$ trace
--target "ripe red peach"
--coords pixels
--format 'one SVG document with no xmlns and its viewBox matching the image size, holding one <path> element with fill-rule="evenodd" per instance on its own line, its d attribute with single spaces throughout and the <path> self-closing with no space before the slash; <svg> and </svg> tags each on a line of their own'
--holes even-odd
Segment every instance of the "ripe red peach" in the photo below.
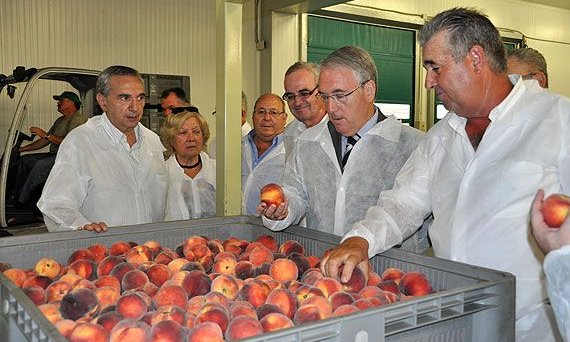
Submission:
<svg viewBox="0 0 570 342">
<path fill-rule="evenodd" d="M 120 281 L 122 282 L 122 279 L 126 273 L 130 271 L 135 269 L 133 265 L 129 263 L 125 262 L 121 262 L 114 266 L 109 274 L 115 277 Z"/>
<path fill-rule="evenodd" d="M 284 314 L 278 306 L 274 304 L 265 303 L 260 306 L 256 308 L 256 315 L 258 320 L 260 320 L 267 315 L 271 313 L 279 313 Z"/>
<path fill-rule="evenodd" d="M 269 271 L 269 275 L 275 279 L 275 280 L 283 282 L 297 280 L 299 274 L 297 266 L 292 260 L 286 259 L 277 259 L 279 260 L 274 260 L 270 267 Z"/>
<path fill-rule="evenodd" d="M 250 303 L 256 308 L 264 304 L 266 299 L 269 294 L 270 290 L 268 285 L 258 280 L 254 280 L 244 284 L 244 286 L 240 289 L 238 293 L 237 300 L 246 301 Z"/>
<path fill-rule="evenodd" d="M 243 315 L 249 316 L 253 318 L 257 318 L 256 310 L 255 309 L 251 303 L 244 301 L 234 301 L 231 305 L 230 303 L 229 309 L 230 319 L 233 319 L 238 316 Z"/>
<path fill-rule="evenodd" d="M 93 283 L 97 288 L 104 287 L 111 287 L 116 288 L 120 293 L 121 289 L 121 283 L 118 279 L 113 276 L 109 275 L 104 275 L 95 280 Z"/>
<path fill-rule="evenodd" d="M 210 291 L 212 281 L 206 273 L 196 270 L 194 270 L 189 272 L 182 280 L 181 285 L 186 292 L 189 298 L 199 295 L 204 295 Z"/>
<path fill-rule="evenodd" d="M 282 314 L 278 313 L 270 313 L 261 319 L 260 322 L 264 332 L 271 332 L 292 327 L 294 326 L 293 321 L 288 317 Z"/>
<path fill-rule="evenodd" d="M 97 266 L 97 276 L 100 277 L 110 274 L 112 269 L 118 264 L 123 262 L 125 261 L 123 257 L 117 256 L 107 256 L 101 260 Z"/>
<path fill-rule="evenodd" d="M 102 326 L 110 333 L 115 325 L 120 322 L 123 318 L 120 314 L 115 311 L 110 311 L 100 314 L 96 319 L 95 317 L 94 322 Z"/>
<path fill-rule="evenodd" d="M 187 311 L 186 309 L 187 314 L 193 314 L 195 317 L 205 302 L 205 296 L 203 295 L 198 295 L 200 296 L 196 296 L 189 299 L 188 302 Z"/>
<path fill-rule="evenodd" d="M 130 243 L 125 241 L 118 241 L 114 243 L 113 243 L 109 249 L 109 251 L 108 249 L 109 255 L 120 256 L 124 256 L 127 251 L 132 247 Z"/>
<path fill-rule="evenodd" d="M 173 321 L 181 325 L 184 325 L 186 320 L 186 313 L 183 309 L 178 306 L 174 305 L 165 305 L 159 307 L 152 313 L 151 318 L 151 326 L 156 325 L 159 321 L 169 320 Z"/>
<path fill-rule="evenodd" d="M 386 269 L 382 274 L 382 280 L 385 281 L 392 280 L 399 284 L 400 280 L 404 274 L 404 273 L 401 269 L 393 267 Z"/>
<path fill-rule="evenodd" d="M 401 294 L 400 293 L 400 289 L 399 286 L 396 282 L 392 280 L 387 280 L 389 281 L 383 281 L 377 285 L 377 287 L 385 291 L 391 292 L 397 295 Z"/>
<path fill-rule="evenodd" d="M 162 251 L 157 254 L 153 261 L 158 264 L 162 264 L 167 265 L 173 260 L 179 258 L 179 256 L 173 251 L 169 249 L 163 248 Z"/>
<path fill-rule="evenodd" d="M 178 323 L 172 320 L 166 320 L 155 323 L 150 329 L 146 341 L 151 342 L 164 342 L 173 341 L 171 342 L 180 341 L 184 341 L 184 339 L 186 334 L 184 328 Z"/>
<path fill-rule="evenodd" d="M 102 244 L 98 243 L 92 245 L 87 248 L 92 254 L 95 262 L 98 263 L 107 256 L 109 255 L 107 247 Z"/>
<path fill-rule="evenodd" d="M 85 322 L 87 323 L 81 323 L 76 325 L 72 331 L 68 339 L 69 342 L 108 342 L 109 333 L 101 326 L 97 324 L 91 323 Z"/>
<path fill-rule="evenodd" d="M 148 240 L 143 243 L 143 245 L 149 248 L 152 252 L 153 259 L 163 250 L 162 246 L 158 241 L 154 240 Z"/>
<path fill-rule="evenodd" d="M 355 306 L 360 310 L 363 310 L 376 306 L 374 302 L 371 300 L 376 297 L 371 297 L 367 298 L 363 298 L 356 300 L 351 304 Z"/>
<path fill-rule="evenodd" d="M 432 288 L 430 283 L 424 274 L 419 272 L 408 272 L 402 277 L 400 283 L 399 282 L 401 292 L 406 295 L 417 296 L 421 296 L 429 294 L 433 292 Z"/>
<path fill-rule="evenodd" d="M 17 286 L 21 288 L 23 284 L 27 277 L 26 273 L 24 270 L 17 268 L 13 268 L 6 270 L 2 273 Z"/>
<path fill-rule="evenodd" d="M 282 188 L 278 185 L 274 183 L 270 183 L 263 186 L 260 191 L 260 201 L 264 203 L 268 206 L 272 205 L 279 206 L 285 200 L 285 196 Z"/>
<path fill-rule="evenodd" d="M 266 300 L 265 303 L 274 304 L 280 308 L 281 313 L 292 319 L 296 310 L 298 305 L 297 301 L 297 297 L 288 289 L 276 289 L 271 291 Z"/>
<path fill-rule="evenodd" d="M 179 307 L 184 310 L 186 310 L 188 303 L 188 299 L 186 291 L 182 287 L 178 285 L 168 284 L 164 284 L 157 292 L 153 299 L 156 307 L 159 307 L 167 305 L 175 305 Z"/>
<path fill-rule="evenodd" d="M 553 194 L 545 198 L 540 209 L 543 215 L 545 223 L 552 228 L 556 228 L 560 227 L 566 218 L 568 214 L 570 206 L 570 197 L 562 194 Z"/>
<path fill-rule="evenodd" d="M 48 303 L 60 302 L 64 296 L 72 290 L 73 286 L 66 282 L 61 280 L 59 280 L 50 284 L 46 289 L 46 299 Z"/>
<path fill-rule="evenodd" d="M 237 296 L 239 289 L 238 284 L 232 276 L 221 274 L 212 281 L 211 286 L 211 291 L 215 291 L 220 293 L 224 295 L 228 300 L 234 300 Z"/>
<path fill-rule="evenodd" d="M 213 322 L 203 322 L 205 323 L 196 324 L 191 330 L 188 336 L 188 342 L 201 342 L 205 341 L 212 342 L 224 342 L 224 336 L 222 331 L 219 325 Z"/>
<path fill-rule="evenodd" d="M 338 291 L 330 296 L 328 299 L 331 305 L 332 310 L 334 311 L 339 307 L 343 305 L 350 304 L 354 303 L 354 298 L 350 293 L 343 291 Z"/>
<path fill-rule="evenodd" d="M 100 307 L 97 296 L 94 291 L 84 288 L 76 289 L 69 292 L 62 298 L 60 305 L 60 310 L 63 318 L 67 319 L 76 320 L 83 317 L 93 318 L 99 313 Z"/>
<path fill-rule="evenodd" d="M 80 259 L 75 261 L 69 265 L 68 273 L 76 274 L 85 279 L 92 280 L 96 279 L 97 275 L 97 266 L 94 261 L 84 259 Z"/>
<path fill-rule="evenodd" d="M 336 292 L 343 290 L 343 285 L 336 278 L 328 277 L 324 277 L 315 281 L 314 286 L 320 289 L 327 298 Z"/>
<path fill-rule="evenodd" d="M 60 277 L 58 281 L 62 281 L 67 283 L 73 286 L 77 285 L 83 278 L 78 275 L 71 273 L 66 273 Z"/>
<path fill-rule="evenodd" d="M 307 299 L 313 296 L 318 296 L 325 297 L 325 296 L 322 291 L 322 290 L 314 286 L 308 285 L 303 285 L 296 290 L 295 295 L 300 306 Z"/>
<path fill-rule="evenodd" d="M 70 336 L 73 330 L 77 325 L 75 321 L 67 319 L 63 319 L 58 321 L 54 324 L 57 329 L 61 335 L 67 339 L 69 339 Z"/>
<path fill-rule="evenodd" d="M 325 277 L 321 271 L 316 269 L 314 270 L 309 269 L 302 275 L 301 280 L 303 282 L 307 284 L 308 285 L 314 285 L 316 281 Z"/>
<path fill-rule="evenodd" d="M 141 264 L 145 262 L 153 260 L 153 254 L 152 250 L 148 247 L 143 245 L 137 245 L 128 250 L 125 254 L 126 261 L 132 264 L 136 267 Z"/>
<path fill-rule="evenodd" d="M 34 270 L 36 274 L 46 276 L 53 280 L 59 275 L 62 269 L 61 265 L 55 260 L 50 258 L 41 258 L 35 265 Z"/>
<path fill-rule="evenodd" d="M 63 319 L 62 315 L 60 311 L 60 307 L 59 303 L 55 304 L 56 303 L 49 303 L 38 306 L 38 308 L 47 319 L 53 324 Z"/>
<path fill-rule="evenodd" d="M 207 243 L 208 248 L 212 251 L 213 254 L 218 254 L 224 251 L 224 249 L 222 243 L 218 240 L 209 240 Z"/>
<path fill-rule="evenodd" d="M 47 297 L 46 290 L 38 286 L 32 286 L 28 287 L 24 287 L 22 290 L 32 301 L 37 306 L 47 303 Z"/>
<path fill-rule="evenodd" d="M 306 257 L 309 262 L 310 268 L 317 268 L 319 264 L 321 259 L 319 257 L 312 255 Z"/>
<path fill-rule="evenodd" d="M 116 311 L 120 314 L 125 318 L 137 321 L 141 319 L 147 312 L 148 306 L 145 300 L 140 293 L 136 292 L 130 292 L 122 295 L 118 300 L 116 306 Z"/>
<path fill-rule="evenodd" d="M 204 272 L 206 272 L 206 271 L 200 262 L 196 261 L 189 261 L 182 266 L 180 270 L 188 271 L 197 270 Z"/>
<path fill-rule="evenodd" d="M 212 272 L 229 275 L 235 275 L 235 267 L 237 263 L 237 262 L 235 258 L 228 257 L 224 257 L 218 258 L 217 256 L 214 260 L 214 263 L 212 267 Z"/>
<path fill-rule="evenodd" d="M 100 311 L 104 309 L 111 306 L 116 305 L 117 302 L 121 295 L 119 290 L 114 287 L 106 286 L 95 289 L 95 293 L 98 299 L 100 307 Z"/>
<path fill-rule="evenodd" d="M 149 279 L 147 275 L 143 271 L 136 269 L 128 271 L 124 274 L 121 280 L 121 285 L 122 291 L 137 290 L 142 290 L 149 283 Z"/>
<path fill-rule="evenodd" d="M 86 249 L 81 249 L 74 251 L 69 257 L 66 264 L 70 265 L 74 262 L 81 259 L 90 261 L 95 262 L 95 258 L 93 254 L 90 250 Z"/>
<path fill-rule="evenodd" d="M 357 267 L 353 271 L 349 280 L 345 283 L 341 283 L 343 287 L 343 290 L 352 293 L 357 293 L 366 286 L 367 280 L 364 273 L 361 269 Z M 339 269 L 339 274 L 342 273 L 342 266 L 340 271 Z"/>
<path fill-rule="evenodd" d="M 332 316 L 335 317 L 342 316 L 355 312 L 356 312 L 361 310 L 357 307 L 351 304 L 344 304 L 346 305 L 342 305 L 335 309 Z"/>
<path fill-rule="evenodd" d="M 369 270 L 368 275 L 368 280 L 366 285 L 369 286 L 375 286 L 382 282 L 383 281 L 381 276 L 376 272 L 371 270 Z"/>
<path fill-rule="evenodd" d="M 109 338 L 109 342 L 123 342 L 144 341 L 150 329 L 149 325 L 141 321 L 137 321 L 130 319 L 124 319 L 115 325 L 111 331 Z"/>
<path fill-rule="evenodd" d="M 94 291 L 98 288 L 94 285 L 94 283 L 86 279 L 80 279 L 73 287 L 73 289 L 86 288 Z"/>
<path fill-rule="evenodd" d="M 213 291 L 211 291 L 205 295 L 204 298 L 205 303 L 216 303 L 221 305 L 227 308 L 229 308 L 229 306 L 230 300 L 223 294 L 219 292 Z"/>
<path fill-rule="evenodd" d="M 226 331 L 225 336 L 227 340 L 232 341 L 251 337 L 256 336 L 263 334 L 263 328 L 258 320 L 250 317 L 242 315 L 237 317 L 231 321 Z"/>
<path fill-rule="evenodd" d="M 41 287 L 45 289 L 52 283 L 52 279 L 46 276 L 44 276 L 32 274 L 32 275 L 28 276 L 22 285 L 22 288 L 24 288 L 32 286 L 37 286 Z"/>
<path fill-rule="evenodd" d="M 202 307 L 198 312 L 195 319 L 194 325 L 206 322 L 213 322 L 219 325 L 224 334 L 229 324 L 229 313 L 227 309 L 221 305 L 216 303 L 205 303 Z"/>
<path fill-rule="evenodd" d="M 174 273 L 177 271 L 181 270 L 184 265 L 190 262 L 190 261 L 183 258 L 177 258 L 168 263 L 167 265 L 171 272 Z"/>
<path fill-rule="evenodd" d="M 366 286 L 358 292 L 358 296 L 359 295 L 363 298 L 367 298 L 381 295 L 383 291 L 382 289 L 376 286 Z"/>
<path fill-rule="evenodd" d="M 258 237 L 255 241 L 261 243 L 272 252 L 277 252 L 279 245 L 277 241 L 273 236 L 269 235 L 265 234 L 267 235 L 262 235 Z"/>
<path fill-rule="evenodd" d="M 303 275 L 310 267 L 309 261 L 308 260 L 304 255 L 297 252 L 292 252 L 286 257 L 289 259 L 293 261 L 294 261 L 297 266 L 299 275 Z"/>
<path fill-rule="evenodd" d="M 293 252 L 297 252 L 304 255 L 305 254 L 305 250 L 303 245 L 298 242 L 294 240 L 288 240 L 284 242 L 283 243 L 279 248 L 279 252 L 284 254 L 287 256 Z"/>
<path fill-rule="evenodd" d="M 300 324 L 328 318 L 332 316 L 332 308 L 329 302 L 323 297 L 315 296 L 306 300 L 298 309 L 294 316 L 293 320 L 296 324 Z"/>
</svg>

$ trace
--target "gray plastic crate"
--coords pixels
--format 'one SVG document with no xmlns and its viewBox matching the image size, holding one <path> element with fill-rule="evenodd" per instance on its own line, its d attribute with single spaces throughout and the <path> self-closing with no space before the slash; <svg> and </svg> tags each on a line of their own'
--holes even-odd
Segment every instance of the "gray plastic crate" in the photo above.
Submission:
<svg viewBox="0 0 570 342">
<path fill-rule="evenodd" d="M 353 341 L 357 342 L 376 341 L 431 341 L 435 342 L 462 341 L 514 341 L 515 278 L 510 274 L 440 259 L 432 258 L 393 249 L 372 258 L 374 270 L 380 272 L 389 267 L 398 267 L 405 271 L 419 271 L 426 274 L 436 292 L 430 295 L 354 313 L 346 316 L 324 320 L 248 339 L 246 341 Z M 272 235 L 281 243 L 287 240 L 296 240 L 305 245 L 306 253 L 321 256 L 324 251 L 338 244 L 340 238 L 333 235 L 294 226 L 282 232 L 272 232 L 263 227 L 259 219 L 243 216 L 171 222 L 112 228 L 107 232 L 99 234 L 83 231 L 4 238 L 0 239 L 0 261 L 11 263 L 14 267 L 32 268 L 37 260 L 44 257 L 51 257 L 64 264 L 73 251 L 98 242 L 108 246 L 120 240 L 142 243 L 148 240 L 157 240 L 163 245 L 173 248 L 190 235 L 202 235 L 223 240 L 233 236 L 251 241 L 263 234 Z M 0 341 L 65 341 L 52 324 L 44 317 L 27 296 L 4 276 L 0 274 Z"/>
</svg>

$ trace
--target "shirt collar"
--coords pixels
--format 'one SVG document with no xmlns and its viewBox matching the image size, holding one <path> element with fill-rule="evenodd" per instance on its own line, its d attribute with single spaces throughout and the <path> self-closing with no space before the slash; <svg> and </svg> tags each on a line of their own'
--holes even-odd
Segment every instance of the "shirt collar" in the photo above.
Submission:
<svg viewBox="0 0 570 342">
<path fill-rule="evenodd" d="M 115 143 L 120 144 L 128 144 L 127 141 L 126 135 L 111 123 L 105 111 L 102 115 L 103 127 L 107 133 L 111 136 L 111 140 Z M 132 147 L 139 146 L 142 139 L 142 135 L 140 129 L 140 122 L 135 128 L 136 143 Z"/>
</svg>

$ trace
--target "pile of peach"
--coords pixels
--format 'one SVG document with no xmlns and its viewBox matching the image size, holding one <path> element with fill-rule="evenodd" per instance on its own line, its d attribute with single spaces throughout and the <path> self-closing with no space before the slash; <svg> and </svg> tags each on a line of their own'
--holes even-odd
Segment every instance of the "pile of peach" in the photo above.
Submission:
<svg viewBox="0 0 570 342">
<path fill-rule="evenodd" d="M 108 248 L 99 244 L 75 251 L 69 258 L 65 266 L 52 259 L 44 258 L 37 262 L 33 270 L 18 269 L 2 263 L 0 270 L 27 294 L 49 321 L 70 341 L 213 341 L 236 340 L 286 328 L 296 325 L 346 314 L 394 302 L 412 295 L 424 295 L 431 292 L 431 286 L 423 274 L 416 272 L 405 273 L 395 268 L 387 269 L 382 275 L 372 272 L 367 276 L 358 268 L 347 283 L 341 283 L 335 278 L 324 276 L 317 267 L 320 258 L 305 255 L 304 246 L 292 239 L 280 245 L 272 236 L 262 235 L 254 243 L 232 237 L 223 242 L 199 236 L 190 237 L 174 250 L 161 246 L 156 240 L 140 244 L 118 241 Z"/>
</svg>

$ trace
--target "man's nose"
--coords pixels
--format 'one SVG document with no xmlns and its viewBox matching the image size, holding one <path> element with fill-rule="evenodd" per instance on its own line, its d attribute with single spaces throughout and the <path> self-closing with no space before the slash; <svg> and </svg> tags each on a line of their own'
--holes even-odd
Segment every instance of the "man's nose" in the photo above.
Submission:
<svg viewBox="0 0 570 342">
<path fill-rule="evenodd" d="M 432 89 L 437 83 L 437 77 L 434 71 L 430 70 L 427 70 L 426 78 L 425 83 L 425 88 L 430 89 Z"/>
</svg>

